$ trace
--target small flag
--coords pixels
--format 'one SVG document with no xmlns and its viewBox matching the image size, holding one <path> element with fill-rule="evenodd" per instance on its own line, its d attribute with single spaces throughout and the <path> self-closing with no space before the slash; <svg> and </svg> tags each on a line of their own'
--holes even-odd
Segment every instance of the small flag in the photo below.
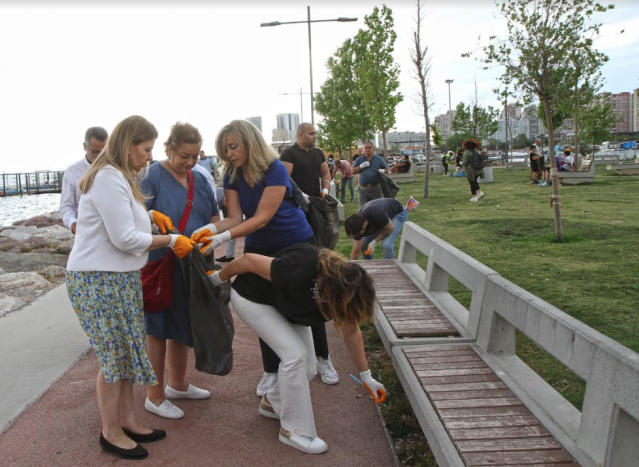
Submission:
<svg viewBox="0 0 639 467">
<path fill-rule="evenodd" d="M 409 212 L 415 209 L 420 203 L 411 196 L 410 197 L 405 207 L 405 209 L 408 213 Z"/>
</svg>

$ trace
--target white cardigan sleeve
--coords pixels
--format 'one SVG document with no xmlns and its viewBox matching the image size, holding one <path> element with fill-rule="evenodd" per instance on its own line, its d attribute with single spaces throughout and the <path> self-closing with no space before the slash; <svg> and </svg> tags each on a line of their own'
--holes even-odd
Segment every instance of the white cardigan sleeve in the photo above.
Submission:
<svg viewBox="0 0 639 467">
<path fill-rule="evenodd" d="M 139 256 L 146 252 L 152 241 L 152 235 L 147 233 L 136 230 L 134 218 L 133 207 L 137 202 L 134 198 L 129 185 L 123 174 L 116 170 L 100 170 L 96 176 L 91 187 L 93 203 L 103 221 L 109 239 L 116 248 L 133 255 Z"/>
</svg>

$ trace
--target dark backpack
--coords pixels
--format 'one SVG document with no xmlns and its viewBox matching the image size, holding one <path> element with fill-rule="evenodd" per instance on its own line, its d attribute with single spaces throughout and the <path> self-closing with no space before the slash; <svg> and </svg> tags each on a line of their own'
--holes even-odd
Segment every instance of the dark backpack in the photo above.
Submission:
<svg viewBox="0 0 639 467">
<path fill-rule="evenodd" d="M 311 203 L 308 204 L 308 214 L 307 218 L 318 244 L 333 251 L 339 239 L 340 228 L 340 224 L 338 208 L 338 201 L 329 195 L 324 198 L 312 196 L 310 197 Z"/>
<path fill-rule="evenodd" d="M 484 162 L 483 158 L 479 152 L 475 150 L 473 151 L 472 166 L 475 170 L 480 170 L 484 168 Z"/>
</svg>

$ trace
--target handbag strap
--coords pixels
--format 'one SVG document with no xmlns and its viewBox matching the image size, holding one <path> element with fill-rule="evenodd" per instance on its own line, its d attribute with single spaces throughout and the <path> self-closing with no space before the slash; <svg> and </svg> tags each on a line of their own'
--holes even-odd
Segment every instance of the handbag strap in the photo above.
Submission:
<svg viewBox="0 0 639 467">
<path fill-rule="evenodd" d="M 188 173 L 188 180 L 189 184 L 185 209 L 179 223 L 178 227 L 179 233 L 184 233 L 193 205 L 194 185 L 194 178 L 191 170 Z"/>
</svg>

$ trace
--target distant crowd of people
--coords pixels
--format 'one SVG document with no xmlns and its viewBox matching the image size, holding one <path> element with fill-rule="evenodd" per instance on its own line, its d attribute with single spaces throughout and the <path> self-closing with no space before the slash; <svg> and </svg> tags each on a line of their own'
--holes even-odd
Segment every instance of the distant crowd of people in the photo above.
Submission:
<svg viewBox="0 0 639 467">
<path fill-rule="evenodd" d="M 389 171 L 383 158 L 373 153 L 373 144 L 367 141 L 354 163 L 325 156 L 315 145 L 315 126 L 303 122 L 297 129 L 297 141 L 279 157 L 254 126 L 246 121 L 234 120 L 219 131 L 215 144 L 221 167 L 203 153 L 201 131 L 189 123 L 175 123 L 163 145 L 166 158 L 155 162 L 152 155 L 159 132 L 143 117 L 133 115 L 117 124 L 110 136 L 102 127 L 89 128 L 84 137 L 84 157 L 65 172 L 60 211 L 65 225 L 77 236 L 68 261 L 66 282 L 71 303 L 98 359 L 97 393 L 102 423 L 99 441 L 102 450 L 125 459 L 144 459 L 149 451 L 141 445 L 166 438 L 166 431 L 142 425 L 134 414 L 133 384 L 146 386 L 145 410 L 162 418 L 179 419 L 186 415 L 173 401 L 183 399 L 209 399 L 212 391 L 194 386 L 187 379 L 188 351 L 194 345 L 187 288 L 177 261 L 169 269 L 173 290 L 166 308 L 145 313 L 141 271 L 146 265 L 163 261 L 172 255 L 183 259 L 196 248 L 210 256 L 219 247 L 244 237 L 244 254 L 236 256 L 234 247 L 226 250 L 224 268 L 208 271 L 206 278 L 214 288 L 232 279 L 231 301 L 235 313 L 259 338 L 264 370 L 255 392 L 260 397 L 259 414 L 280 420 L 279 441 L 308 453 L 322 453 L 329 448 L 316 432 L 308 381 L 318 372 L 326 385 L 339 383 L 339 375 L 331 361 L 325 327 L 331 319 L 351 352 L 360 380 L 375 394 L 385 394 L 385 387 L 374 378 L 368 367 L 359 323 L 372 317 L 376 295 L 371 278 L 361 266 L 318 244 L 305 212 L 292 200 L 296 188 L 306 197 L 327 197 L 336 172 L 340 174 L 342 202 L 348 184 L 351 203 L 354 199 L 353 178 L 358 177 L 359 212 L 346 219 L 346 232 L 353 240 L 351 259 L 373 258 L 376 244 L 381 243 L 385 259 L 394 257 L 394 242 L 408 216 L 404 207 L 395 199 L 384 198 L 378 178 Z M 219 171 L 223 187 L 215 189 Z"/>
</svg>

